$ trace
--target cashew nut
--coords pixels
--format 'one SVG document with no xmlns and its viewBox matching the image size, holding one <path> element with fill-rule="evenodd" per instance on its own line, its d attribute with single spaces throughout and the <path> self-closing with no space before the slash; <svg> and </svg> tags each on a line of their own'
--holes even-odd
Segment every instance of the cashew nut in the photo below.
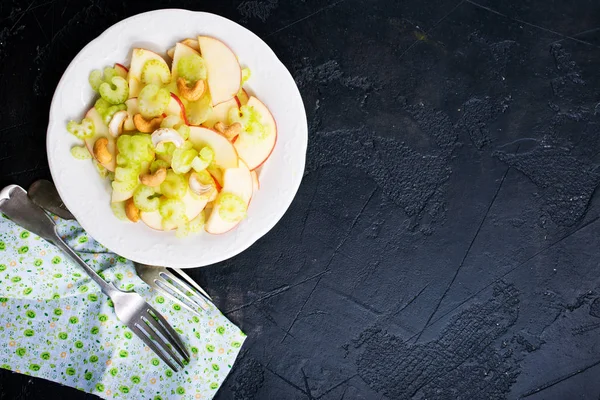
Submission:
<svg viewBox="0 0 600 400">
<path fill-rule="evenodd" d="M 197 174 L 194 171 L 189 177 L 188 182 L 190 190 L 200 196 L 210 193 L 213 189 L 213 186 L 209 184 L 203 184 L 199 179 Z"/>
<path fill-rule="evenodd" d="M 167 174 L 167 170 L 164 168 L 160 168 L 153 174 L 144 174 L 140 176 L 141 183 L 147 186 L 154 187 L 159 186 L 166 178 Z"/>
<path fill-rule="evenodd" d="M 177 87 L 180 94 L 186 99 L 190 101 L 195 101 L 199 99 L 203 94 L 205 90 L 205 86 L 204 81 L 200 80 L 196 81 L 192 87 L 188 87 L 184 78 L 178 78 L 177 83 Z"/>
<path fill-rule="evenodd" d="M 213 128 L 217 131 L 222 134 L 225 132 L 226 126 L 223 122 L 220 121 L 216 123 L 215 124 Z"/>
<path fill-rule="evenodd" d="M 176 147 L 180 147 L 184 144 L 185 140 L 175 129 L 169 128 L 161 128 L 154 131 L 151 136 L 152 142 L 155 148 L 161 143 L 171 142 L 175 144 Z"/>
<path fill-rule="evenodd" d="M 129 198 L 126 202 L 125 205 L 125 212 L 128 219 L 132 222 L 138 222 L 140 218 L 140 210 L 136 207 L 134 203 L 133 198 Z"/>
<path fill-rule="evenodd" d="M 230 140 L 234 139 L 237 136 L 242 132 L 242 127 L 241 123 L 237 122 L 234 123 L 226 128 L 223 134 Z"/>
<path fill-rule="evenodd" d="M 112 160 L 112 156 L 108 149 L 108 140 L 106 137 L 102 137 L 97 139 L 93 147 L 93 153 L 95 158 L 100 164 L 104 164 L 108 163 Z"/>
<path fill-rule="evenodd" d="M 232 140 L 242 132 L 242 125 L 238 122 L 236 122 L 231 125 L 227 127 L 225 125 L 223 122 L 218 122 L 214 124 L 214 129 L 224 135 L 227 139 Z"/>
<path fill-rule="evenodd" d="M 149 121 L 145 120 L 141 114 L 136 114 L 133 119 L 134 120 L 134 124 L 137 130 L 144 133 L 149 133 L 154 131 L 159 128 L 161 123 L 163 119 L 162 117 L 156 117 Z"/>
<path fill-rule="evenodd" d="M 109 124 L 108 129 L 110 134 L 114 137 L 118 137 L 122 132 L 125 121 L 129 116 L 128 111 L 122 110 L 114 114 Z"/>
</svg>

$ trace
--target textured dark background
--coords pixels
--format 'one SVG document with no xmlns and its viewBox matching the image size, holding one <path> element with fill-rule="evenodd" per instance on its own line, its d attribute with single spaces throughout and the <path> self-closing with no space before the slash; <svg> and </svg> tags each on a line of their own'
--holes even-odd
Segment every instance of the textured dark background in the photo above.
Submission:
<svg viewBox="0 0 600 400">
<path fill-rule="evenodd" d="M 267 42 L 293 74 L 303 96 L 310 125 L 307 170 L 296 200 L 279 224 L 246 252 L 226 262 L 191 272 L 214 297 L 218 306 L 250 336 L 217 399 L 533 399 L 598 399 L 600 395 L 600 196 L 595 192 L 600 182 L 600 3 L 596 0 L 471 1 L 467 0 L 264 0 L 80 2 L 63 0 L 0 1 L 0 178 L 2 185 L 15 182 L 27 187 L 33 180 L 49 176 L 45 152 L 45 130 L 51 95 L 65 67 L 81 48 L 117 20 L 155 8 L 176 7 L 215 12 L 250 28 Z M 4 371 L 0 373 L 0 399 L 92 398 L 72 389 Z"/>
</svg>

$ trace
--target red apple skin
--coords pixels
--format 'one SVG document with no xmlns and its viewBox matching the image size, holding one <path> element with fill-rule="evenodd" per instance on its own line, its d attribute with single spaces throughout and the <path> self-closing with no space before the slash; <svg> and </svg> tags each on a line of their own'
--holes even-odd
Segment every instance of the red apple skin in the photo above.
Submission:
<svg viewBox="0 0 600 400">
<path fill-rule="evenodd" d="M 115 63 L 115 66 L 118 66 L 122 68 L 126 71 L 129 72 L 129 68 L 128 68 L 123 65 L 119 63 Z"/>
<path fill-rule="evenodd" d="M 185 114 L 185 108 L 178 96 L 171 92 L 171 97 L 178 102 L 179 105 L 181 110 L 181 116 L 183 120 L 186 125 L 189 125 L 189 123 Z"/>
</svg>

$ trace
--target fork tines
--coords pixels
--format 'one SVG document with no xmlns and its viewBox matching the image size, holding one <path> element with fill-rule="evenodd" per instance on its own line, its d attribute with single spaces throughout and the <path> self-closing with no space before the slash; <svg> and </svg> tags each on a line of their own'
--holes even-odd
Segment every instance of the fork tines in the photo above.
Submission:
<svg viewBox="0 0 600 400">
<path fill-rule="evenodd" d="M 128 323 L 129 328 L 139 337 L 175 372 L 179 370 L 173 361 L 175 361 L 179 367 L 184 368 L 185 363 L 190 362 L 190 355 L 178 334 L 168 323 L 160 313 L 147 304 L 146 313 L 141 313 L 137 319 L 133 320 Z"/>
<path fill-rule="evenodd" d="M 209 303 L 204 295 L 191 288 L 172 272 L 160 271 L 157 278 L 154 283 L 160 288 L 162 292 L 172 300 L 180 304 L 189 310 L 197 314 L 199 309 L 206 310 L 210 307 Z"/>
<path fill-rule="evenodd" d="M 169 268 L 149 266 L 141 264 L 136 264 L 136 270 L 141 279 L 153 288 L 158 291 L 166 297 L 183 307 L 199 316 L 202 310 L 206 311 L 211 308 L 211 299 L 205 291 L 184 272 L 176 268 Z"/>
</svg>

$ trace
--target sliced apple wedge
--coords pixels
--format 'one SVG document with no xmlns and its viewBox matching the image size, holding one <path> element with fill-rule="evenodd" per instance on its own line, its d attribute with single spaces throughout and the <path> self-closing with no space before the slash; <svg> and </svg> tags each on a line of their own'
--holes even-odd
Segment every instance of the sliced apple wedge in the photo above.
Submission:
<svg viewBox="0 0 600 400">
<path fill-rule="evenodd" d="M 111 195 L 111 203 L 115 203 L 124 201 L 129 199 L 133 196 L 135 189 L 130 191 L 124 192 L 120 192 L 113 189 Z"/>
<path fill-rule="evenodd" d="M 181 43 L 197 51 L 198 52 L 200 51 L 197 40 L 192 38 L 188 38 L 183 40 L 179 43 Z M 167 50 L 167 54 L 172 60 L 174 57 L 176 46 L 173 46 Z"/>
<path fill-rule="evenodd" d="M 259 140 L 252 138 L 242 132 L 234 142 L 234 146 L 239 156 L 248 166 L 252 170 L 256 169 L 264 163 L 273 151 L 277 140 L 277 128 L 275 120 L 266 106 L 259 100 L 252 95 L 248 101 L 247 105 L 253 107 L 260 114 L 261 118 L 260 122 L 266 128 L 266 136 Z"/>
<path fill-rule="evenodd" d="M 129 91 L 129 98 L 137 98 L 139 94 L 139 93 L 143 87 L 142 83 L 137 79 L 133 77 L 129 77 L 128 79 Z"/>
<path fill-rule="evenodd" d="M 189 139 L 197 150 L 201 149 L 204 146 L 208 146 L 215 152 L 214 162 L 216 165 L 223 169 L 238 167 L 238 156 L 232 143 L 223 136 L 214 130 L 202 127 L 190 126 L 190 135 Z"/>
<path fill-rule="evenodd" d="M 178 78 L 178 70 L 177 66 L 180 59 L 185 56 L 192 55 L 198 55 L 199 57 L 199 52 L 188 46 L 182 43 L 177 43 L 175 47 L 171 71 L 172 71 L 172 82 L 176 82 Z"/>
<path fill-rule="evenodd" d="M 114 66 L 114 68 L 119 76 L 125 79 L 127 79 L 128 72 L 128 68 L 127 68 L 121 64 L 117 63 L 115 63 Z"/>
<path fill-rule="evenodd" d="M 164 64 L 168 69 L 168 65 L 166 62 L 161 56 L 154 52 L 149 50 L 138 48 L 134 48 L 132 52 L 132 58 L 128 75 L 129 78 L 135 78 L 141 82 L 141 77 L 143 68 L 146 62 L 150 60 L 156 60 Z"/>
<path fill-rule="evenodd" d="M 248 204 L 252 196 L 252 179 L 250 171 L 244 163 L 240 163 L 238 168 L 230 168 L 225 170 L 224 175 L 224 185 L 221 193 L 231 193 L 238 196 Z M 214 206 L 206 223 L 205 229 L 208 233 L 215 234 L 222 234 L 230 231 L 242 221 L 234 222 L 229 222 L 225 221 L 220 217 L 219 210 L 218 196 Z"/>
<path fill-rule="evenodd" d="M 253 194 L 257 192 L 260 188 L 260 184 L 258 179 L 258 175 L 255 170 L 251 171 L 251 174 L 253 186 Z"/>
<path fill-rule="evenodd" d="M 223 172 L 221 168 L 210 165 L 207 169 L 207 170 L 216 182 L 218 186 L 218 187 L 219 192 L 222 188 L 224 184 L 223 176 Z"/>
<path fill-rule="evenodd" d="M 176 94 L 171 93 L 171 99 L 165 111 L 165 116 L 175 115 L 180 117 L 183 122 L 187 123 L 185 112 L 185 108 L 182 102 Z"/>
<path fill-rule="evenodd" d="M 203 125 L 212 129 L 217 122 L 223 122 L 227 124 L 228 117 L 228 113 L 231 108 L 234 107 L 238 108 L 238 103 L 235 97 L 229 100 L 219 104 L 213 107 L 213 111 L 208 118 L 202 125 Z"/>
<path fill-rule="evenodd" d="M 186 194 L 182 199 L 186 209 L 186 217 L 191 220 L 200 214 L 207 204 L 207 199 L 203 199 L 195 195 L 188 190 Z M 162 224 L 163 218 L 157 210 L 152 212 L 141 212 L 140 215 L 142 221 L 151 228 L 156 230 L 172 230 L 176 228 L 176 226 L 168 226 L 164 229 Z"/>
<path fill-rule="evenodd" d="M 137 97 L 143 85 L 142 84 L 141 77 L 143 68 L 146 62 L 150 60 L 156 60 L 164 64 L 168 69 L 168 65 L 161 56 L 149 50 L 137 48 L 134 48 L 132 52 L 132 58 L 128 74 L 129 92 L 129 98 Z"/>
<path fill-rule="evenodd" d="M 241 68 L 236 56 L 229 47 L 219 40 L 211 37 L 203 36 L 198 36 L 198 42 L 200 51 L 206 63 L 207 69 L 207 81 L 212 100 L 212 104 L 215 105 L 230 100 L 239 92 L 241 85 Z"/>
<path fill-rule="evenodd" d="M 93 148 L 95 143 L 99 138 L 103 137 L 107 138 L 108 142 L 107 148 L 112 157 L 109 162 L 101 163 L 100 164 L 110 171 L 114 172 L 116 165 L 116 140 L 109 133 L 107 125 L 105 125 L 100 115 L 94 107 L 86 113 L 85 117 L 91 119 L 93 122 L 95 132 L 93 136 L 85 140 L 85 144 L 90 154 L 94 155 Z"/>
<path fill-rule="evenodd" d="M 181 43 L 197 51 L 198 52 L 200 52 L 199 44 L 197 40 L 196 39 L 188 38 L 183 40 L 182 39 Z"/>
<path fill-rule="evenodd" d="M 123 131 L 135 131 L 136 129 L 133 119 L 134 116 L 139 113 L 138 100 L 137 98 L 129 98 L 125 103 L 127 108 L 128 116 L 125 121 L 123 127 Z"/>
<path fill-rule="evenodd" d="M 236 97 L 240 106 L 245 105 L 247 104 L 250 97 L 246 91 L 246 90 L 242 88 L 237 94 Z"/>
</svg>

